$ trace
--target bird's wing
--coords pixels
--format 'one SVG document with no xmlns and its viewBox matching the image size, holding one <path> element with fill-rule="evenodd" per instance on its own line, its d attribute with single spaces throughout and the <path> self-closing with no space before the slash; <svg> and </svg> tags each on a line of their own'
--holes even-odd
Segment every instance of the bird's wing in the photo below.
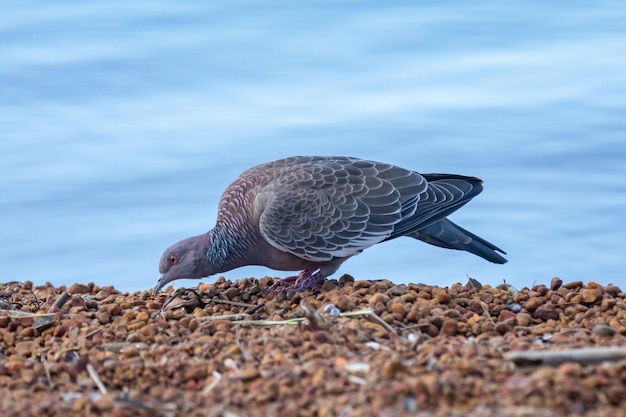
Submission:
<svg viewBox="0 0 626 417">
<path fill-rule="evenodd" d="M 389 238 L 397 225 L 407 216 L 414 214 L 417 197 L 427 190 L 427 181 L 415 172 L 391 165 L 345 157 L 306 157 L 292 160 L 278 167 L 274 166 L 267 175 L 271 177 L 267 183 L 259 189 L 255 203 L 262 211 L 259 221 L 260 233 L 270 244 L 280 250 L 310 261 L 320 262 L 352 256 L 373 245 Z"/>
<path fill-rule="evenodd" d="M 411 214 L 408 205 L 405 209 L 408 215 L 403 217 L 402 221 L 397 224 L 389 239 L 403 236 L 428 227 L 444 218 L 465 204 L 482 191 L 482 182 L 479 178 L 450 174 L 421 174 L 427 181 L 428 187 L 415 197 L 415 201 L 411 201 L 413 213 Z"/>
</svg>

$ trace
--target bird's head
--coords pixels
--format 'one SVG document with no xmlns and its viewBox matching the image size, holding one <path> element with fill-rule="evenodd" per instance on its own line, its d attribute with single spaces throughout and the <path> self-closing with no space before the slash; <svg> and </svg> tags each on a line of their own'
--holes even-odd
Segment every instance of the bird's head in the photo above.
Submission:
<svg viewBox="0 0 626 417">
<path fill-rule="evenodd" d="M 154 294 L 167 284 L 175 280 L 183 278 L 197 279 L 211 275 L 206 257 L 209 240 L 209 238 L 206 234 L 185 239 L 167 248 L 160 259 L 159 266 L 160 277 L 152 290 Z"/>
</svg>

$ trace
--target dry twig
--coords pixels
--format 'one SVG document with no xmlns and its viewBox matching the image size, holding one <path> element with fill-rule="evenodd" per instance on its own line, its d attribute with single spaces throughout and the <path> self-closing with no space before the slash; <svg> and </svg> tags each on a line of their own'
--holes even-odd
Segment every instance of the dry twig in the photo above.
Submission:
<svg viewBox="0 0 626 417">
<path fill-rule="evenodd" d="M 585 365 L 590 364 L 607 361 L 616 361 L 626 359 L 626 347 L 586 347 L 584 348 L 570 349 L 554 351 L 555 350 L 543 351 L 518 351 L 506 353 L 503 359 L 512 361 L 518 366 L 538 366 L 542 365 L 553 366 L 557 366 L 565 362 L 573 362 Z"/>
<path fill-rule="evenodd" d="M 100 391 L 105 396 L 108 392 L 105 386 L 94 367 L 89 362 L 86 366 L 86 369 L 89 375 L 92 379 Z"/>
</svg>

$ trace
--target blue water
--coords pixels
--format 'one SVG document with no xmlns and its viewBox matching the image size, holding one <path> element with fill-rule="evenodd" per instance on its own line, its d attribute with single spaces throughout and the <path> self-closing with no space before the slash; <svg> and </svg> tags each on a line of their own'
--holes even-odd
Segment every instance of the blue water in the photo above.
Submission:
<svg viewBox="0 0 626 417">
<path fill-rule="evenodd" d="M 345 263 L 337 274 L 350 273 L 358 279 L 377 279 L 447 285 L 472 277 L 495 286 L 504 280 L 518 287 L 548 282 L 552 278 L 626 284 L 626 2 L 617 0 L 567 3 L 474 1 L 469 4 L 437 2 L 242 2 L 164 1 L 91 3 L 75 1 L 37 2 L 5 1 L 0 19 L 0 281 L 22 280 L 59 285 L 90 281 L 130 291 L 151 288 L 157 276 L 157 262 L 163 250 L 176 240 L 211 229 L 220 192 L 243 168 L 293 154 L 342 154 L 390 162 L 422 172 L 443 172 L 478 176 L 485 181 L 485 192 L 452 216 L 453 220 L 507 250 L 510 263 L 496 266 L 470 254 L 436 248 L 411 239 L 399 239 L 374 247 Z M 229 278 L 287 274 L 250 266 L 224 274 Z M 190 287 L 198 282 L 184 280 L 176 284 Z"/>
</svg>

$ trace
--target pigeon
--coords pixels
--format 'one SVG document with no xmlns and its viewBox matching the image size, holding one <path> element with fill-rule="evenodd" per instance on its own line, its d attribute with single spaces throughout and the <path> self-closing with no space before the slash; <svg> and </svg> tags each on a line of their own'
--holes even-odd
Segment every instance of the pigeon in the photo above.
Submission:
<svg viewBox="0 0 626 417">
<path fill-rule="evenodd" d="M 243 172 L 224 191 L 219 202 L 216 224 L 212 230 L 197 236 L 187 238 L 167 248 L 160 259 L 159 268 L 160 276 L 153 290 L 155 294 L 168 283 L 181 278 L 198 279 L 249 265 L 261 265 L 275 270 L 300 271 L 297 275 L 284 278 L 267 289 L 272 292 L 296 293 L 320 284 L 337 270 L 343 262 L 373 245 L 403 236 L 408 236 L 439 247 L 466 251 L 497 264 L 507 263 L 502 249 L 452 222 L 447 217 L 482 191 L 482 182 L 479 178 L 452 174 L 423 174 L 391 164 L 343 156 L 294 156 L 258 165 Z"/>
</svg>

